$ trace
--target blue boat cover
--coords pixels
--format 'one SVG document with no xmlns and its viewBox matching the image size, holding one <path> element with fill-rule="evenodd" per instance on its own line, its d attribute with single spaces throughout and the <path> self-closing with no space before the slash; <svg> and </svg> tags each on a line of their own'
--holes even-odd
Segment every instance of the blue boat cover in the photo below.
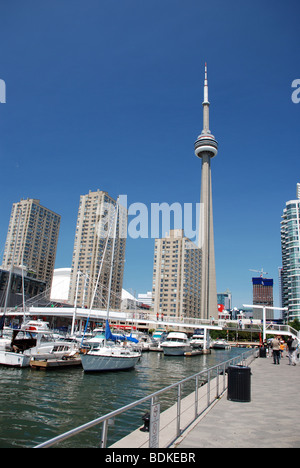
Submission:
<svg viewBox="0 0 300 468">
<path fill-rule="evenodd" d="M 126 341 L 124 340 L 130 341 L 136 343 L 140 342 L 139 341 L 131 336 L 120 335 L 116 335 L 112 334 L 110 329 L 108 320 L 106 320 L 105 333 L 105 339 L 108 340 L 116 341 L 119 340 Z"/>
</svg>

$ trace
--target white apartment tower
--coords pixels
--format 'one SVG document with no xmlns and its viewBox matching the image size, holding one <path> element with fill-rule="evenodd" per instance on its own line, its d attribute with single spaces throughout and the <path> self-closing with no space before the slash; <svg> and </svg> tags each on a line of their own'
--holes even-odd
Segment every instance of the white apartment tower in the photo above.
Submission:
<svg viewBox="0 0 300 468">
<path fill-rule="evenodd" d="M 282 269 L 281 272 L 281 284 L 282 306 L 288 308 L 288 313 L 285 312 L 285 318 L 289 320 L 300 319 L 300 198 L 288 201 L 282 215 L 281 228 Z M 300 184 L 297 184 L 297 190 L 298 188 Z"/>
<path fill-rule="evenodd" d="M 30 271 L 38 280 L 46 282 L 46 287 L 50 288 L 51 286 L 55 262 L 61 216 L 46 208 L 41 205 L 39 200 L 29 198 L 13 204 L 8 230 L 4 253 L 3 257 L 2 268 L 8 270 L 13 266 L 25 266 L 27 271 Z"/>
<path fill-rule="evenodd" d="M 91 191 L 86 195 L 81 195 L 80 199 L 76 229 L 72 263 L 69 296 L 69 302 L 80 307 L 104 309 L 107 305 L 110 274 L 112 265 L 112 274 L 110 304 L 111 309 L 120 309 L 121 301 L 126 242 L 127 212 L 121 205 L 118 209 L 118 218 L 115 240 L 113 237 L 114 231 L 113 227 L 117 201 L 110 197 L 106 191 Z M 114 244 L 114 259 L 111 258 Z M 94 301 L 92 305 L 93 295 Z"/>
<path fill-rule="evenodd" d="M 201 303 L 201 250 L 189 239 L 184 236 L 184 231 L 180 229 L 171 230 L 169 236 L 161 239 L 155 239 L 154 263 L 153 274 L 153 308 L 155 314 L 178 318 L 193 317 L 200 317 Z"/>
</svg>

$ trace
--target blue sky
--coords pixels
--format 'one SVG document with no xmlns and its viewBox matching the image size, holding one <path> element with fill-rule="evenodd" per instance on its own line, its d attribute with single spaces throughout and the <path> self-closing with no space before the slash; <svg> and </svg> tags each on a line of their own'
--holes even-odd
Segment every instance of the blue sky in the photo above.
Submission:
<svg viewBox="0 0 300 468">
<path fill-rule="evenodd" d="M 62 220 L 56 262 L 56 268 L 71 266 L 79 196 L 91 190 L 104 189 L 113 197 L 124 194 L 128 195 L 128 203 L 195 203 L 200 199 L 201 163 L 194 154 L 193 145 L 202 128 L 202 109 L 204 62 L 208 63 L 210 114 L 211 129 L 219 143 L 219 153 L 212 163 L 213 200 L 217 280 L 217 291 L 232 290 L 234 307 L 252 301 L 251 269 L 263 269 L 275 280 L 274 301 L 278 306 L 278 268 L 281 264 L 280 231 L 281 214 L 286 201 L 295 198 L 296 183 L 300 181 L 300 105 L 291 101 L 293 79 L 300 79 L 299 54 L 300 33 L 299 24 L 300 5 L 298 0 L 274 1 L 173 0 L 44 0 L 10 1 L 0 0 L 0 78 L 6 82 L 6 104 L 0 104 L 0 148 L 2 196 L 0 200 L 0 254 L 3 252 L 12 203 L 28 197 L 40 199 L 41 204 L 62 215 Z M 124 288 L 139 293 L 151 290 L 154 239 L 127 239 Z"/>
</svg>

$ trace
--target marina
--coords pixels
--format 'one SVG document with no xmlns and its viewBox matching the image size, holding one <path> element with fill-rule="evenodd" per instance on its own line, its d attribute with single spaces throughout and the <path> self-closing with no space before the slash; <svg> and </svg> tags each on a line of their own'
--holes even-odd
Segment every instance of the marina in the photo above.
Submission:
<svg viewBox="0 0 300 468">
<path fill-rule="evenodd" d="M 0 448 L 13 448 L 32 447 L 82 424 L 150 394 L 191 375 L 241 353 L 244 348 L 234 348 L 230 350 L 212 350 L 211 354 L 195 356 L 192 360 L 188 357 L 165 356 L 161 353 L 150 352 L 144 353 L 134 369 L 120 372 L 85 373 L 81 367 L 53 369 L 49 372 L 38 372 L 30 367 L 22 369 L 0 366 L 1 387 Z M 137 411 L 132 411 L 130 415 L 113 422 L 109 432 L 109 443 L 113 444 L 142 425 L 142 416 L 147 410 L 148 406 Z M 81 437 L 76 437 L 59 445 L 65 447 L 99 447 L 99 427 L 89 431 Z M 166 408 L 174 398 L 173 392 L 163 402 L 162 409 Z M 189 387 L 185 389 L 189 394 Z"/>
</svg>

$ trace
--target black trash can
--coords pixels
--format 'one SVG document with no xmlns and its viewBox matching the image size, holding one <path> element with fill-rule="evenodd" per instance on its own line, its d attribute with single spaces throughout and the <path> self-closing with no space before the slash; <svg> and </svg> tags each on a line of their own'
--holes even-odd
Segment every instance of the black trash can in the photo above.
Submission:
<svg viewBox="0 0 300 468">
<path fill-rule="evenodd" d="M 266 347 L 262 346 L 264 347 L 260 347 L 259 350 L 259 357 L 262 358 L 266 358 L 267 356 L 267 351 Z"/>
<path fill-rule="evenodd" d="M 248 366 L 237 365 L 235 366 L 228 366 L 228 394 L 227 396 L 228 400 L 240 402 L 251 402 L 251 370 Z"/>
</svg>

